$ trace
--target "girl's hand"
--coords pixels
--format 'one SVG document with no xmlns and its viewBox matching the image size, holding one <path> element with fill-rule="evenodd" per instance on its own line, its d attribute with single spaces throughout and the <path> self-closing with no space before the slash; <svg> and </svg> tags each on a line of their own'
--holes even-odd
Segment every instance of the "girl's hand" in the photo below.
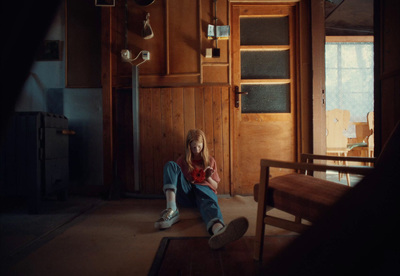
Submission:
<svg viewBox="0 0 400 276">
<path fill-rule="evenodd" d="M 215 172 L 213 168 L 209 166 L 205 170 L 205 178 L 210 185 L 215 189 L 213 190 L 217 190 L 218 186 L 218 183 L 212 178 L 211 177 L 214 173 Z"/>
<path fill-rule="evenodd" d="M 208 166 L 205 170 L 205 178 L 207 179 L 212 176 L 213 172 L 214 174 L 214 169 L 212 167 Z"/>
</svg>

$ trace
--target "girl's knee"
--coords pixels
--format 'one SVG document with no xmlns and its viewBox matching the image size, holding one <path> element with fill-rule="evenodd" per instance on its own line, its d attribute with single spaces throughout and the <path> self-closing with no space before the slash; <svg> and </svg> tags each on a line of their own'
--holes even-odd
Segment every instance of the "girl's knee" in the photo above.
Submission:
<svg viewBox="0 0 400 276">
<path fill-rule="evenodd" d="M 176 170 L 177 166 L 178 166 L 176 162 L 172 161 L 168 161 L 164 166 L 164 171 L 167 170 Z"/>
<path fill-rule="evenodd" d="M 175 166 L 177 163 L 173 161 L 168 161 L 166 164 L 166 166 Z"/>
</svg>

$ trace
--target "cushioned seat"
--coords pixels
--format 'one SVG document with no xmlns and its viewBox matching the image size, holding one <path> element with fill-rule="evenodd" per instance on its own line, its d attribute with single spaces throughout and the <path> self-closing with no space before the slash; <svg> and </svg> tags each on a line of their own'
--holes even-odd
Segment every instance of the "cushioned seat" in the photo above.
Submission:
<svg viewBox="0 0 400 276">
<path fill-rule="evenodd" d="M 328 207 L 337 201 L 350 187 L 340 184 L 325 180 L 318 179 L 311 176 L 294 173 L 273 178 L 269 181 L 269 185 L 267 195 L 267 205 L 295 215 L 310 221 L 315 221 L 320 214 Z M 296 182 L 296 186 L 292 184 Z"/>
</svg>

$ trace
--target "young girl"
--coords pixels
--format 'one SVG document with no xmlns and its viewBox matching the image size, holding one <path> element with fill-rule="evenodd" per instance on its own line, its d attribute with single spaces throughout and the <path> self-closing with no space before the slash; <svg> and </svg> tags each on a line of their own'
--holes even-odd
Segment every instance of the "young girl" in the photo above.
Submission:
<svg viewBox="0 0 400 276">
<path fill-rule="evenodd" d="M 179 221 L 179 211 L 177 207 L 176 202 L 181 206 L 186 207 L 197 207 L 199 210 L 208 232 L 212 235 L 209 241 L 210 248 L 217 249 L 223 247 L 228 243 L 238 239 L 244 235 L 248 227 L 248 221 L 243 216 L 232 221 L 227 225 L 224 224 L 217 197 L 217 189 L 220 179 L 217 170 L 217 165 L 215 159 L 209 155 L 205 135 L 203 131 L 196 129 L 189 131 L 187 135 L 185 151 L 185 156 L 181 156 L 176 162 L 171 161 L 166 164 L 164 168 L 163 181 L 163 190 L 166 196 L 167 204 L 167 208 L 161 213 L 161 217 L 155 224 L 156 229 L 165 229 L 170 227 L 175 223 Z"/>
</svg>

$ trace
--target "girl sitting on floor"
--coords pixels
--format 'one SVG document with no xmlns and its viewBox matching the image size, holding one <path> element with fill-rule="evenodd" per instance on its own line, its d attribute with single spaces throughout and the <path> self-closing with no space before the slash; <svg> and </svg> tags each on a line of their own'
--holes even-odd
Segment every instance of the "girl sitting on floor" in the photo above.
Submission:
<svg viewBox="0 0 400 276">
<path fill-rule="evenodd" d="M 176 162 L 170 161 L 164 166 L 163 179 L 163 190 L 166 196 L 166 200 L 167 208 L 161 213 L 161 217 L 155 224 L 156 229 L 166 229 L 170 227 L 175 223 L 179 221 L 179 211 L 176 203 L 183 207 L 197 207 L 206 226 L 207 230 L 210 234 L 209 244 L 212 249 L 217 249 L 222 247 L 229 243 L 242 237 L 248 229 L 248 220 L 244 217 L 240 217 L 225 225 L 218 202 L 217 193 L 217 189 L 220 179 L 217 170 L 217 165 L 215 159 L 211 156 L 209 156 L 206 139 L 204 132 L 197 129 L 189 131 L 186 139 L 185 156 L 181 156 Z"/>
</svg>

